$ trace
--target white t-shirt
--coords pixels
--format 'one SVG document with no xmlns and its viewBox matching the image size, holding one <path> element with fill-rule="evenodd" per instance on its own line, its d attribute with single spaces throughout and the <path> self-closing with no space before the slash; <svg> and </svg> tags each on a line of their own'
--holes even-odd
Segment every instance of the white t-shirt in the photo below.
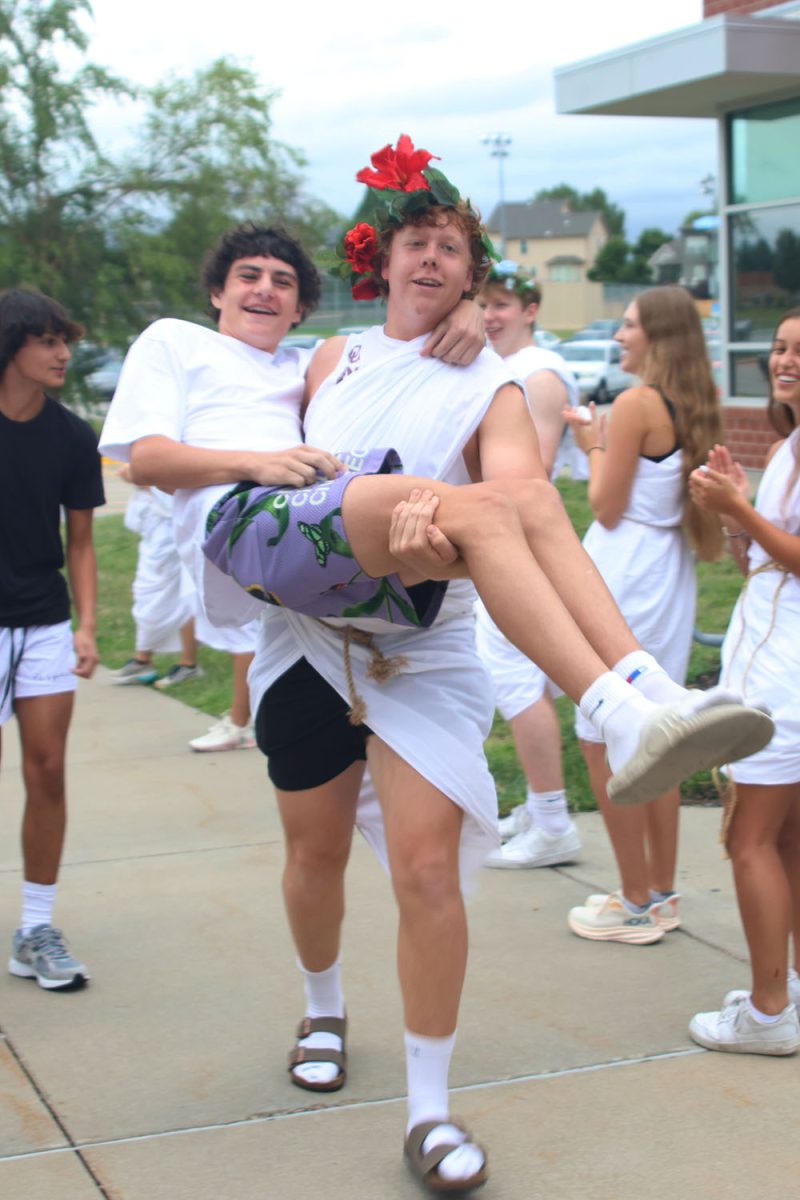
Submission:
<svg viewBox="0 0 800 1200">
<path fill-rule="evenodd" d="M 149 326 L 130 347 L 100 438 L 100 453 L 121 461 L 129 461 L 132 443 L 146 436 L 163 436 L 192 446 L 217 449 L 275 451 L 292 447 L 303 441 L 300 410 L 310 351 L 294 347 L 270 353 L 206 327 L 175 319 L 162 319 Z M 198 590 L 209 618 L 216 624 L 243 623 L 260 614 L 262 608 L 204 558 L 200 547 L 209 509 L 233 485 L 229 483 L 198 489 L 180 489 L 175 493 L 174 518 L 177 546 Z"/>
</svg>

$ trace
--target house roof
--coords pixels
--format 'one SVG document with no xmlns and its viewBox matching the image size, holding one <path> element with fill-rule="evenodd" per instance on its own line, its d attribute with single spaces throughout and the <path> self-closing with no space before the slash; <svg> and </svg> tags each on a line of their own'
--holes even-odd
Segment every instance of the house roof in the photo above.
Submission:
<svg viewBox="0 0 800 1200">
<path fill-rule="evenodd" d="M 492 232 L 503 230 L 503 216 L 505 216 L 505 234 L 507 238 L 513 238 L 584 237 L 589 233 L 598 217 L 602 220 L 602 214 L 596 211 L 571 212 L 562 201 L 545 200 L 497 205 L 487 223 L 487 228 Z"/>
</svg>

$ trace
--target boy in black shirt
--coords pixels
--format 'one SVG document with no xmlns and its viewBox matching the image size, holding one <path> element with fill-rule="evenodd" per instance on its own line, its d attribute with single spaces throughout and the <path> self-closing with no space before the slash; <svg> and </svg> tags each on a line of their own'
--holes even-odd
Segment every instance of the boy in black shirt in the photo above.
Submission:
<svg viewBox="0 0 800 1200">
<path fill-rule="evenodd" d="M 89 979 L 87 968 L 68 953 L 60 931 L 51 924 L 66 825 L 65 748 L 78 676 L 88 678 L 99 661 L 95 641 L 96 565 L 92 536 L 93 509 L 105 502 L 96 438 L 90 426 L 47 394 L 63 384 L 71 346 L 83 333 L 58 303 L 36 292 L 18 289 L 0 295 L 0 727 L 15 713 L 19 725 L 26 799 L 22 830 L 24 872 L 22 918 L 14 937 L 9 969 L 13 975 L 34 979 L 47 989 L 77 988 Z M 66 565 L 77 616 L 75 632 L 70 626 L 70 596 L 61 569 L 65 561 L 60 531 L 60 511 L 63 506 L 66 528 Z"/>
</svg>

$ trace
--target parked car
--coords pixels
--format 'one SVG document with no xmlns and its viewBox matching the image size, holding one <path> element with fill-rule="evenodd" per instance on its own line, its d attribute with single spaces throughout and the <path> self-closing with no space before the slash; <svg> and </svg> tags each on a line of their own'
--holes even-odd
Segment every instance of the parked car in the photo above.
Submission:
<svg viewBox="0 0 800 1200">
<path fill-rule="evenodd" d="M 608 403 L 624 390 L 639 383 L 638 377 L 622 369 L 621 364 L 622 351 L 617 342 L 607 339 L 591 340 L 572 340 L 562 343 L 558 350 L 575 376 L 582 396 L 598 403 Z"/>
<path fill-rule="evenodd" d="M 294 348 L 313 349 L 322 339 L 319 335 L 306 333 L 307 334 L 293 334 L 287 335 L 280 341 L 279 345 L 284 348 Z"/>
<path fill-rule="evenodd" d="M 536 345 L 540 348 L 551 350 L 555 350 L 561 343 L 561 339 L 553 332 L 546 330 L 536 329 L 534 332 L 534 340 Z"/>
<path fill-rule="evenodd" d="M 586 339 L 595 339 L 599 340 L 612 338 L 622 324 L 622 320 L 618 318 L 611 319 L 597 319 L 591 322 L 579 332 Z"/>
<path fill-rule="evenodd" d="M 123 353 L 115 349 L 108 349 L 100 352 L 100 362 L 89 371 L 85 378 L 86 383 L 97 396 L 104 400 L 110 400 L 113 395 L 117 385 L 125 357 Z"/>
</svg>

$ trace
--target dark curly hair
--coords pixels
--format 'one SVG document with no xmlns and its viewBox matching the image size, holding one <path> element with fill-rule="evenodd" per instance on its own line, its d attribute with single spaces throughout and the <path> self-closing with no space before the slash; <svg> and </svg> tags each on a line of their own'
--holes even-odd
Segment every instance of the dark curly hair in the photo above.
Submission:
<svg viewBox="0 0 800 1200">
<path fill-rule="evenodd" d="M 208 252 L 203 265 L 202 284 L 207 296 L 223 291 L 232 263 L 249 256 L 274 257 L 292 266 L 297 274 L 300 305 L 305 318 L 319 303 L 321 290 L 320 277 L 311 260 L 296 239 L 280 226 L 264 226 L 251 222 L 245 222 L 225 233 L 214 248 Z M 209 302 L 209 312 L 215 321 L 219 321 L 219 311 Z"/>
<path fill-rule="evenodd" d="M 9 364 L 30 336 L 39 337 L 49 333 L 63 338 L 70 343 L 77 342 L 85 332 L 83 327 L 70 319 L 61 304 L 55 300 L 33 289 L 20 288 L 6 291 L 0 294 L 0 379 L 5 372 Z"/>
</svg>

